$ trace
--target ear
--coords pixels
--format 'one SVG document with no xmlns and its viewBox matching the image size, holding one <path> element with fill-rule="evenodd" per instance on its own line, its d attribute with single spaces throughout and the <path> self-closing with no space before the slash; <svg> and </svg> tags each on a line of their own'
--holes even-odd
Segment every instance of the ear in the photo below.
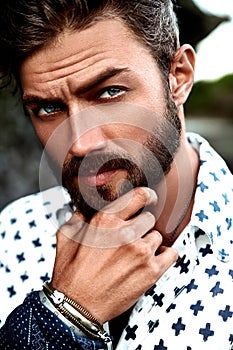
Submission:
<svg viewBox="0 0 233 350">
<path fill-rule="evenodd" d="M 193 49 L 190 45 L 184 45 L 179 48 L 175 54 L 172 62 L 170 71 L 169 76 L 169 81 L 170 87 L 175 104 L 176 103 L 177 107 L 185 103 L 192 88 L 194 76 L 195 57 L 195 53 Z"/>
</svg>

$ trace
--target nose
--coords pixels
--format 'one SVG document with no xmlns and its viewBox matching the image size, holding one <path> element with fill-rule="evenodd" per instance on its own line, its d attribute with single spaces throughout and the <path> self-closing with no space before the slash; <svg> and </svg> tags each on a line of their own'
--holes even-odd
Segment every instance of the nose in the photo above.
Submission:
<svg viewBox="0 0 233 350">
<path fill-rule="evenodd" d="M 107 141 L 105 136 L 102 131 L 100 127 L 96 127 L 92 129 L 84 132 L 80 135 L 79 136 L 77 132 L 71 134 L 73 135 L 72 140 L 72 144 L 69 151 L 73 156 L 80 157 L 85 157 L 87 154 L 97 152 L 95 151 L 100 151 L 105 149 Z"/>
</svg>

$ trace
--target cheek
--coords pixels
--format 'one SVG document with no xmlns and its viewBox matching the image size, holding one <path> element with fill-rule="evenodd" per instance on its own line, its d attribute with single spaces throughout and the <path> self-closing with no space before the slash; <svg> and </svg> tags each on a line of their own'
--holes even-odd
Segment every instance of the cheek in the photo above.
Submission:
<svg viewBox="0 0 233 350">
<path fill-rule="evenodd" d="M 72 138 L 70 136 L 70 131 L 68 127 L 64 127 L 64 125 L 59 123 L 55 121 L 45 122 L 32 119 L 33 124 L 38 137 L 43 147 L 45 152 L 60 166 L 62 166 L 66 158 L 69 157 L 69 150 L 71 146 L 71 142 Z"/>
<path fill-rule="evenodd" d="M 53 128 L 52 130 L 50 127 L 46 127 L 39 122 L 34 120 L 34 118 L 31 118 L 32 122 L 33 125 L 37 135 L 42 145 L 45 147 L 47 143 L 53 132 Z"/>
<path fill-rule="evenodd" d="M 118 140 L 116 139 L 123 140 L 129 140 L 137 142 L 142 143 L 146 140 L 149 134 L 150 134 L 147 128 L 139 127 L 129 123 L 125 123 L 127 124 L 120 124 L 111 128 L 107 128 L 104 130 L 104 134 L 106 135 L 109 140 Z"/>
</svg>

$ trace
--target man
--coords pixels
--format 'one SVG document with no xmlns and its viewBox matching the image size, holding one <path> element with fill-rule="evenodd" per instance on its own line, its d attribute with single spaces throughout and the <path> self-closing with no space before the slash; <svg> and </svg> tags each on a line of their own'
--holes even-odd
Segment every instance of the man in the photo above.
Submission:
<svg viewBox="0 0 233 350">
<path fill-rule="evenodd" d="M 8 274 L 2 287 L 4 302 L 10 295 L 12 303 L 9 309 L 26 298 L 8 317 L 0 333 L 1 345 L 5 349 L 169 349 L 231 349 L 233 344 L 232 261 L 232 177 L 224 162 L 202 138 L 194 134 L 186 135 L 183 106 L 192 87 L 195 56 L 191 46 L 179 46 L 177 25 L 171 1 L 117 1 L 45 0 L 17 1 L 13 4 L 8 0 L 1 6 L 1 62 L 3 81 L 9 78 L 20 87 L 23 102 L 45 151 L 41 167 L 42 172 L 47 157 L 59 184 L 64 184 L 72 199 L 59 186 L 13 204 L 2 212 L 2 273 Z M 48 176 L 46 171 L 41 177 L 41 187 Z M 56 231 L 56 257 L 54 263 L 54 248 Z M 51 278 L 41 289 L 40 283 Z M 30 255 L 33 244 L 35 253 Z"/>
</svg>

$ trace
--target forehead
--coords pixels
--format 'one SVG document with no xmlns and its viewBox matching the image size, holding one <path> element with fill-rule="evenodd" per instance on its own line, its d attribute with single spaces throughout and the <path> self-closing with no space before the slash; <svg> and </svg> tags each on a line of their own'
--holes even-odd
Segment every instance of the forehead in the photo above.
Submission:
<svg viewBox="0 0 233 350">
<path fill-rule="evenodd" d="M 149 49 L 143 44 L 135 36 L 122 21 L 115 19 L 108 19 L 106 20 L 100 20 L 86 29 L 74 32 L 65 31 L 58 36 L 54 42 L 37 51 L 22 63 L 20 69 L 20 78 L 24 81 L 28 74 L 30 74 L 30 78 L 34 78 L 39 82 L 53 81 L 66 76 L 67 78 L 76 71 L 78 71 L 81 79 L 90 74 L 95 70 L 101 69 L 104 65 L 115 66 L 113 65 L 123 66 L 132 64 L 137 66 L 143 64 L 143 60 L 147 59 L 155 64 L 154 59 L 150 53 Z"/>
</svg>

